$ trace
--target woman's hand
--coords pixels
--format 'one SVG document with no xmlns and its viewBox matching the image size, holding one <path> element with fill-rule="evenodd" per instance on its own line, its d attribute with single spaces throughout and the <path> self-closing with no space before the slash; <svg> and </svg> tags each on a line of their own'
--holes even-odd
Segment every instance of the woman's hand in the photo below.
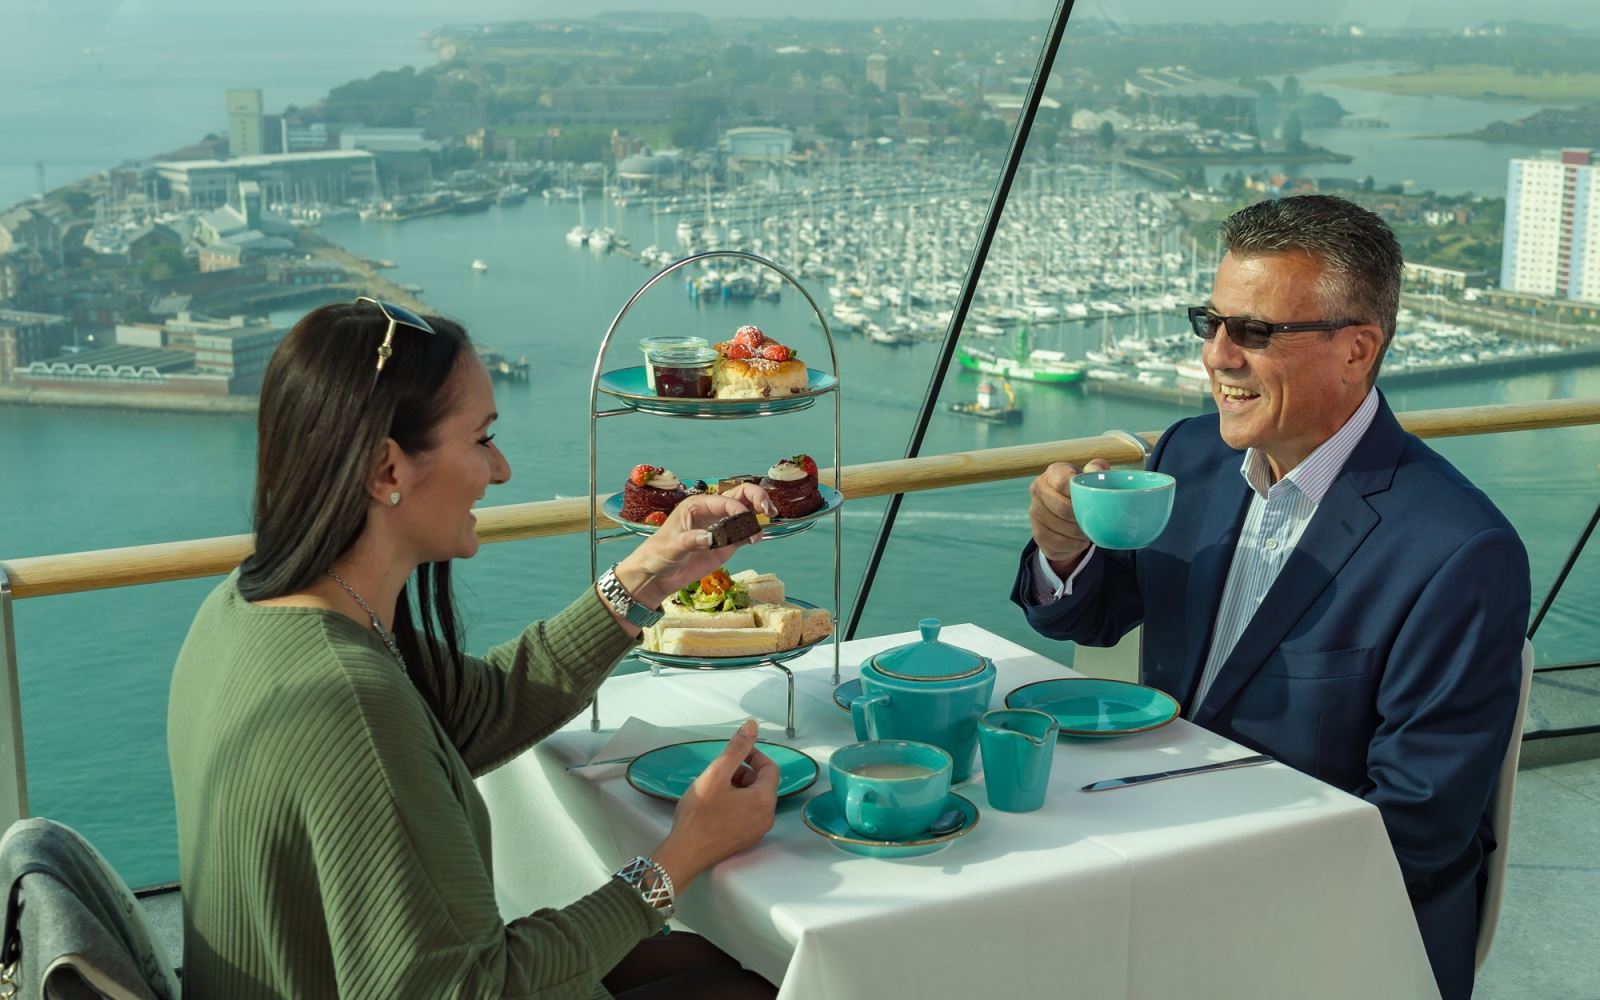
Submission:
<svg viewBox="0 0 1600 1000">
<path fill-rule="evenodd" d="M 707 575 L 725 563 L 737 549 L 760 539 L 759 533 L 750 540 L 711 550 L 707 526 L 724 517 L 750 510 L 769 512 L 774 509 L 764 490 L 754 484 L 741 484 L 725 494 L 690 496 L 677 505 L 657 531 L 617 565 L 616 575 L 635 601 L 651 609 L 658 608 L 667 596 Z"/>
<path fill-rule="evenodd" d="M 652 856 L 668 872 L 677 893 L 682 893 L 697 876 L 717 863 L 756 844 L 774 824 L 780 768 L 754 746 L 759 731 L 755 720 L 746 720 L 723 751 L 701 774 L 678 802 L 671 831 Z"/>
</svg>

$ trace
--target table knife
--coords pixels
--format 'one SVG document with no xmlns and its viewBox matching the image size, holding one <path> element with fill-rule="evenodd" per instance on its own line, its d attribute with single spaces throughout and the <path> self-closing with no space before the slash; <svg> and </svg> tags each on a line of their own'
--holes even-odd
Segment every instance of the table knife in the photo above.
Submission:
<svg viewBox="0 0 1600 1000">
<path fill-rule="evenodd" d="M 1091 792 L 1124 787 L 1186 775 L 1253 766 L 1273 762 L 1275 758 L 1265 755 L 1254 755 L 1232 760 L 1172 770 L 1097 781 L 1082 787 L 1082 791 Z"/>
</svg>

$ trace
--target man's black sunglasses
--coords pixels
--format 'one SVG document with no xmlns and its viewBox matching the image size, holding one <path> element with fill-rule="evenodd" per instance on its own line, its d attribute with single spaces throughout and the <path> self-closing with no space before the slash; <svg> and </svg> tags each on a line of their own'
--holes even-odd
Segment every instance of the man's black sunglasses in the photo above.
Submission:
<svg viewBox="0 0 1600 1000">
<path fill-rule="evenodd" d="M 1225 325 L 1230 339 L 1241 347 L 1248 349 L 1261 349 L 1267 346 L 1273 334 L 1312 331 L 1332 331 L 1359 324 L 1361 320 L 1338 320 L 1286 323 L 1271 323 L 1256 319 L 1234 316 L 1223 317 L 1204 306 L 1192 306 L 1187 311 L 1193 333 L 1205 340 L 1212 340 L 1220 327 Z"/>
<path fill-rule="evenodd" d="M 377 359 L 373 383 L 374 387 L 387 361 L 393 353 L 392 340 L 397 326 L 405 326 L 429 334 L 435 334 L 434 329 L 420 316 L 405 308 L 370 297 L 362 296 L 355 300 L 356 304 L 366 303 L 377 307 L 388 323 L 384 338 L 377 351 Z"/>
</svg>

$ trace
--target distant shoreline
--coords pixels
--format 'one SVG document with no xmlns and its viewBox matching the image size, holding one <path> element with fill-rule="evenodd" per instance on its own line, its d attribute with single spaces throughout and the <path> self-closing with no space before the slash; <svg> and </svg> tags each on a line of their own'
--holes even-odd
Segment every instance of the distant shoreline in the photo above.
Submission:
<svg viewBox="0 0 1600 1000">
<path fill-rule="evenodd" d="M 231 416 L 256 414 L 259 399 L 254 396 L 195 397 L 172 394 L 139 394 L 104 391 L 97 392 L 10 386 L 0 386 L 0 406 L 10 405 L 86 409 L 130 410 Z"/>
</svg>

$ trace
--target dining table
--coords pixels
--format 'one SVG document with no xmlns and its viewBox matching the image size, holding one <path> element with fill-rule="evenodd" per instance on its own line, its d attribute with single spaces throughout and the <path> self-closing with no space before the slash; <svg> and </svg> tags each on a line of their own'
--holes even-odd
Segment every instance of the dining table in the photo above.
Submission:
<svg viewBox="0 0 1600 1000">
<path fill-rule="evenodd" d="M 670 829 L 674 803 L 639 792 L 626 778 L 627 762 L 590 764 L 689 739 L 726 737 L 747 717 L 762 720 L 762 739 L 797 748 L 818 762 L 817 782 L 779 801 L 774 827 L 758 845 L 712 868 L 677 898 L 677 920 L 777 985 L 784 1000 L 1058 996 L 1096 998 L 1436 998 L 1438 994 L 1397 863 L 1375 806 L 1277 762 L 1090 793 L 1081 788 L 1090 782 L 1235 759 L 1257 753 L 1183 719 L 1116 739 L 1058 739 L 1043 807 L 1012 814 L 989 807 L 982 771 L 952 789 L 978 806 L 977 823 L 938 852 L 914 858 L 863 857 L 845 853 L 802 821 L 804 802 L 828 791 L 827 761 L 834 750 L 857 741 L 850 715 L 834 701 L 834 649 L 826 642 L 786 664 L 795 675 L 796 737 L 783 736 L 784 678 L 771 669 L 641 672 L 613 677 L 601 688 L 601 731 L 591 732 L 588 712 L 478 782 L 493 819 L 495 882 L 506 919 L 570 901 L 592 890 L 629 858 L 654 850 Z M 975 624 L 945 626 L 939 639 L 990 658 L 997 671 L 993 705 L 1022 684 L 1078 676 L 1068 667 Z M 841 643 L 842 680 L 853 679 L 865 658 L 919 638 L 909 631 Z"/>
</svg>

